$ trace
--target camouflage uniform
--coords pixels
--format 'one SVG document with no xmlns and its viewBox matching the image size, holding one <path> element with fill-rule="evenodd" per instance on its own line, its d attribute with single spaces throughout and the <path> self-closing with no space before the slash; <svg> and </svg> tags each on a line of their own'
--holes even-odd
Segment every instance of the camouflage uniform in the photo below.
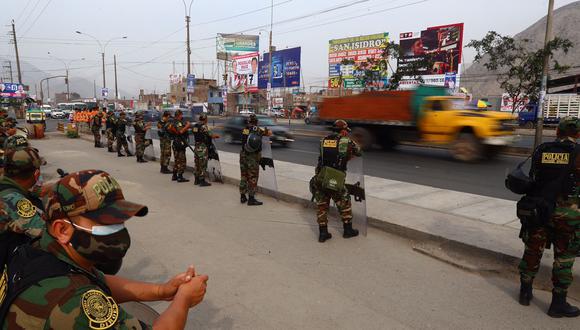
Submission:
<svg viewBox="0 0 580 330">
<path fill-rule="evenodd" d="M 161 166 L 168 167 L 171 159 L 172 149 L 170 133 L 168 131 L 168 126 L 170 123 L 168 119 L 166 122 L 163 118 L 158 121 L 157 126 L 158 130 L 158 134 L 160 141 L 160 160 Z"/>
<path fill-rule="evenodd" d="M 193 128 L 195 139 L 195 146 L 194 150 L 195 160 L 195 175 L 196 179 L 202 180 L 206 177 L 209 157 L 209 144 L 212 143 L 212 133 L 206 124 L 198 124 Z"/>
<path fill-rule="evenodd" d="M 151 325 L 147 325 L 126 312 L 122 307 L 118 306 L 113 297 L 109 296 L 110 290 L 106 284 L 106 279 L 102 272 L 94 268 L 90 270 L 83 269 L 70 258 L 68 252 L 44 229 L 41 239 L 34 248 L 56 257 L 53 262 L 66 264 L 73 270 L 64 275 L 45 278 L 27 288 L 12 301 L 2 329 L 150 329 Z M 76 173 L 63 178 L 47 196 L 45 201 L 48 220 L 68 218 L 78 215 L 90 215 L 90 219 L 100 224 L 117 224 L 122 223 L 132 216 L 144 216 L 147 212 L 146 207 L 125 201 L 118 183 L 104 172 L 91 170 Z M 104 252 L 93 246 L 103 246 L 92 238 L 78 243 L 79 247 Z M 66 215 L 62 210 L 61 202 L 74 206 Z M 106 251 L 112 253 L 118 246 L 106 246 Z M 89 203 L 89 201 L 101 201 L 100 204 Z M 90 214 L 95 210 L 99 210 L 98 214 Z M 104 205 L 105 200 L 110 204 Z M 126 250 L 128 246 L 120 248 Z M 94 237 L 90 235 L 84 237 Z"/>
<path fill-rule="evenodd" d="M 174 155 L 175 162 L 174 167 L 174 173 L 178 176 L 182 176 L 186 168 L 186 152 L 188 137 L 188 133 L 180 135 L 173 134 L 172 148 Z M 186 125 L 183 120 L 174 119 L 170 124 L 172 128 L 177 131 L 183 129 Z"/>
<path fill-rule="evenodd" d="M 137 160 L 143 162 L 144 154 L 146 148 L 151 145 L 151 141 L 149 139 L 145 139 L 146 131 L 149 129 L 145 123 L 142 116 L 136 116 L 136 120 L 134 124 L 135 134 L 135 151 Z"/>
<path fill-rule="evenodd" d="M 116 125 L 117 119 L 112 111 L 107 114 L 106 122 L 106 126 L 107 146 L 109 151 L 113 153 L 113 148 L 115 140 L 116 132 Z"/>
<path fill-rule="evenodd" d="M 92 118 L 91 125 L 91 130 L 93 134 L 94 138 L 94 146 L 97 147 L 101 147 L 101 139 L 102 119 L 102 113 L 100 112 Z"/>
<path fill-rule="evenodd" d="M 117 119 L 116 124 L 116 135 L 117 147 L 117 151 L 119 155 L 123 155 L 121 153 L 122 149 L 124 149 L 127 156 L 129 156 L 132 154 L 129 152 L 127 138 L 125 135 L 128 123 L 128 119 L 121 117 Z"/>
<path fill-rule="evenodd" d="M 261 157 L 261 151 L 253 152 L 246 151 L 246 142 L 250 134 L 257 134 L 260 136 L 266 136 L 266 130 L 254 125 L 250 125 L 242 130 L 242 149 L 240 153 L 240 166 L 241 178 L 239 186 L 240 194 L 244 195 L 247 194 L 251 196 L 255 195 L 259 178 L 259 169 Z"/>
<path fill-rule="evenodd" d="M 561 293 L 566 293 L 572 282 L 572 270 L 576 256 L 579 251 L 580 225 L 580 210 L 578 206 L 580 199 L 580 181 L 576 181 L 577 189 L 574 197 L 566 199 L 562 197 L 558 198 L 555 211 L 548 226 L 528 228 L 522 231 L 522 238 L 525 244 L 525 249 L 523 257 L 519 265 L 519 269 L 522 282 L 532 283 L 539 269 L 541 260 L 545 247 L 551 242 L 554 248 L 554 260 L 552 274 L 552 280 L 554 287 L 554 292 Z M 578 153 L 576 163 L 576 177 L 580 179 L 580 155 Z M 576 142 L 573 139 L 569 142 Z"/>
<path fill-rule="evenodd" d="M 313 192 L 314 198 L 317 203 L 317 221 L 320 226 L 327 226 L 328 220 L 328 212 L 331 198 L 334 201 L 340 213 L 342 221 L 346 224 L 351 223 L 353 217 L 352 213 L 351 198 L 349 193 L 346 188 L 341 191 L 331 191 L 322 189 L 318 183 L 316 183 Z M 362 156 L 362 152 L 359 146 L 354 141 L 347 137 L 342 137 L 335 133 L 322 139 L 321 144 L 321 153 L 323 149 L 323 144 L 325 140 L 330 140 L 337 141 L 338 145 L 338 151 L 342 159 L 344 159 L 344 164 L 338 165 L 338 169 L 346 172 L 346 162 L 354 156 L 358 157 Z M 320 156 L 316 170 L 316 174 L 318 175 L 323 165 L 323 157 Z"/>
</svg>

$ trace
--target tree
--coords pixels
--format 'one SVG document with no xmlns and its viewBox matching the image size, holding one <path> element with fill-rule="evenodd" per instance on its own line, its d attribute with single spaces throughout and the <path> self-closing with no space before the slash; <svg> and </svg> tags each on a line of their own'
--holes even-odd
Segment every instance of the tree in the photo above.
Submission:
<svg viewBox="0 0 580 330">
<path fill-rule="evenodd" d="M 559 73 L 565 73 L 570 67 L 561 65 L 558 61 L 554 59 L 554 54 L 559 51 L 566 53 L 574 46 L 570 40 L 557 37 L 551 41 L 542 49 L 532 49 L 530 39 L 515 39 L 509 36 L 503 36 L 494 31 L 490 31 L 482 40 L 472 40 L 467 46 L 475 49 L 477 53 L 473 61 L 482 63 L 489 72 L 497 72 L 497 80 L 501 87 L 513 99 L 512 113 L 529 102 L 538 102 L 543 74 L 544 57 L 549 55 L 551 69 Z"/>
<path fill-rule="evenodd" d="M 343 60 L 341 64 L 348 65 L 354 65 L 355 71 L 359 74 L 355 75 L 356 83 L 367 88 L 373 88 L 379 86 L 383 77 L 388 76 L 390 70 L 391 76 L 386 90 L 397 90 L 401 82 L 404 77 L 409 77 L 422 83 L 424 82 L 422 76 L 426 68 L 432 67 L 433 63 L 432 55 L 425 55 L 408 62 L 405 66 L 399 66 L 400 52 L 400 45 L 393 42 L 389 42 L 382 48 L 382 52 L 380 58 L 370 58 L 365 61 L 356 63 L 352 60 Z M 397 63 L 396 70 L 390 63 Z"/>
</svg>

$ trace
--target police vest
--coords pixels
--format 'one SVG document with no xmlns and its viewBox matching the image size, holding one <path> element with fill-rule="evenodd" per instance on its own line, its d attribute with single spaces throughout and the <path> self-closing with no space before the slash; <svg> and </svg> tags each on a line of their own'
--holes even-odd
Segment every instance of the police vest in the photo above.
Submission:
<svg viewBox="0 0 580 330">
<path fill-rule="evenodd" d="M 12 253 L 10 262 L 3 272 L 0 277 L 0 326 L 2 326 L 12 304 L 17 297 L 27 289 L 45 279 L 56 277 L 66 276 L 70 274 L 81 274 L 90 279 L 92 283 L 96 285 L 108 295 L 111 296 L 111 291 L 107 285 L 93 274 L 80 268 L 69 264 L 59 259 L 55 256 L 45 251 L 33 247 L 29 244 L 25 244 L 20 246 Z"/>
<path fill-rule="evenodd" d="M 530 195 L 544 198 L 550 201 L 555 201 L 560 197 L 566 198 L 575 192 L 576 186 L 576 158 L 578 150 L 578 146 L 574 143 L 570 142 L 561 142 L 558 141 L 541 144 L 535 152 L 533 158 L 533 171 L 534 186 Z"/>
<path fill-rule="evenodd" d="M 326 166 L 331 167 L 338 170 L 346 172 L 347 168 L 348 157 L 348 144 L 350 140 L 346 137 L 343 137 L 335 135 L 331 135 L 326 137 L 322 140 L 321 147 L 321 152 L 322 166 Z"/>
<path fill-rule="evenodd" d="M 211 138 L 208 134 L 208 133 L 203 131 L 203 128 L 204 124 L 200 123 L 198 123 L 194 125 L 193 129 L 193 133 L 195 140 L 196 143 L 202 143 L 206 145 L 206 146 L 210 144 L 211 144 Z"/>
</svg>

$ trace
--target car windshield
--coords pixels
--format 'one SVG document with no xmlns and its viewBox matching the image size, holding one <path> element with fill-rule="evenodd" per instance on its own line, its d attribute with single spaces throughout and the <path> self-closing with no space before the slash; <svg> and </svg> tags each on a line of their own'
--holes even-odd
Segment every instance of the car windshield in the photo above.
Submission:
<svg viewBox="0 0 580 330">
<path fill-rule="evenodd" d="M 263 117 L 258 117 L 259 125 L 266 126 L 275 126 L 277 125 L 271 118 Z"/>
</svg>

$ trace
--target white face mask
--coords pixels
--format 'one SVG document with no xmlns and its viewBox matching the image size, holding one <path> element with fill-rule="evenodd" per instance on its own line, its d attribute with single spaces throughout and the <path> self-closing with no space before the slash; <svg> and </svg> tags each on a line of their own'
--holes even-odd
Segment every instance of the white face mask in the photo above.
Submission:
<svg viewBox="0 0 580 330">
<path fill-rule="evenodd" d="M 87 228 L 77 225 L 70 221 L 66 221 L 68 222 L 76 228 L 84 231 L 90 233 L 95 236 L 107 236 L 118 232 L 126 228 L 124 224 L 107 225 L 103 226 L 93 226 L 92 229 Z"/>
</svg>

